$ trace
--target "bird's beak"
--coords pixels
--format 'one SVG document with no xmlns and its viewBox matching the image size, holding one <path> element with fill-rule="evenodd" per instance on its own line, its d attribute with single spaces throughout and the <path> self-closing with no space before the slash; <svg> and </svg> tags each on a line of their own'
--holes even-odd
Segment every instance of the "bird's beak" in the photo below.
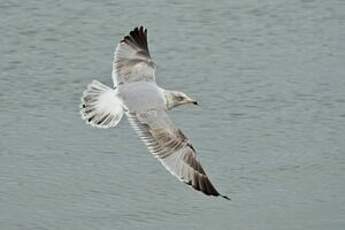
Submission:
<svg viewBox="0 0 345 230">
<path fill-rule="evenodd" d="M 199 105 L 199 103 L 195 100 L 191 98 L 188 97 L 184 102 L 184 104 L 188 104 Z"/>
<path fill-rule="evenodd" d="M 196 100 L 192 99 L 190 99 L 189 98 L 188 103 L 196 105 L 200 105 L 199 104 Z"/>
<path fill-rule="evenodd" d="M 199 103 L 197 101 L 193 100 L 192 102 L 194 105 L 198 105 L 199 107 Z"/>
</svg>

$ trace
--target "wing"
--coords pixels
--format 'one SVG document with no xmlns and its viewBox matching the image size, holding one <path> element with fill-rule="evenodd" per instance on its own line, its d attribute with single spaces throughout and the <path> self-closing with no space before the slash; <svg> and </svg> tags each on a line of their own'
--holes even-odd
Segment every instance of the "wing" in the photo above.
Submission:
<svg viewBox="0 0 345 230">
<path fill-rule="evenodd" d="M 221 196 L 229 200 L 229 198 L 218 193 L 218 192 L 212 184 L 196 157 L 196 151 L 188 139 L 180 130 L 175 127 L 165 111 L 161 110 L 151 110 L 144 113 L 128 113 L 127 116 L 129 121 L 155 158 L 157 158 L 170 173 L 175 176 L 181 181 L 191 186 L 195 189 L 202 192 L 207 195 Z"/>
<path fill-rule="evenodd" d="M 113 69 L 112 75 L 113 75 L 114 86 L 130 82 L 146 80 L 144 81 L 150 81 L 155 79 L 155 65 L 151 59 L 148 47 L 147 38 L 147 30 L 142 27 L 137 27 L 129 33 L 129 35 L 125 36 L 117 46 L 114 56 Z"/>
</svg>

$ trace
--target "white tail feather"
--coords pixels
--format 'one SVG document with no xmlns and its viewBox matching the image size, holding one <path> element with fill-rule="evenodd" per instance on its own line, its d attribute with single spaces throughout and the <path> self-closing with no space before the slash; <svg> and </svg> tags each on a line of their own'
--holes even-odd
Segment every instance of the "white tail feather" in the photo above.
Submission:
<svg viewBox="0 0 345 230">
<path fill-rule="evenodd" d="M 92 126 L 100 128 L 104 128 L 115 127 L 120 121 L 123 115 L 123 107 L 121 99 L 116 95 L 116 90 L 113 89 L 105 85 L 98 81 L 94 80 L 87 86 L 87 89 L 83 93 L 81 100 L 82 102 L 80 110 L 81 115 L 82 119 Z"/>
</svg>

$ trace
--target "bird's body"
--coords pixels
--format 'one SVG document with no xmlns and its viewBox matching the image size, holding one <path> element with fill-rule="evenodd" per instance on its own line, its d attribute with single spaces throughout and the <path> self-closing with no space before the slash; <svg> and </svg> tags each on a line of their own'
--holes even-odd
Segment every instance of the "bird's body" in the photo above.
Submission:
<svg viewBox="0 0 345 230">
<path fill-rule="evenodd" d="M 157 108 L 166 109 L 166 104 L 164 96 L 164 90 L 159 87 L 154 81 L 145 81 L 143 82 L 133 82 L 126 84 L 121 85 L 118 87 L 119 95 L 123 102 L 126 108 L 130 112 L 143 112 L 150 109 L 155 109 Z"/>
<path fill-rule="evenodd" d="M 229 200 L 229 198 L 218 193 L 210 181 L 196 157 L 196 151 L 188 138 L 177 128 L 168 116 L 168 111 L 177 106 L 187 104 L 197 104 L 197 102 L 183 93 L 178 91 L 166 90 L 158 86 L 155 80 L 155 65 L 151 58 L 148 47 L 146 29 L 137 27 L 126 36 L 118 45 L 115 52 L 112 75 L 114 84 L 114 89 L 111 88 L 95 80 L 90 83 L 84 93 L 82 99 L 81 116 L 90 125 L 101 128 L 106 128 L 115 127 L 120 121 L 123 115 L 126 114 L 129 122 L 155 158 L 159 160 L 166 169 L 180 180 L 207 195 L 221 196 Z"/>
</svg>

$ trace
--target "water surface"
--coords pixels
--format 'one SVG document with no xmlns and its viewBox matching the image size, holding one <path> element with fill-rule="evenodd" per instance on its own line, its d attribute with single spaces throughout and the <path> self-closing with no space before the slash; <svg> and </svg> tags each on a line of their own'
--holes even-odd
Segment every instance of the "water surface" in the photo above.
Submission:
<svg viewBox="0 0 345 230">
<path fill-rule="evenodd" d="M 0 30 L 1 34 L 0 59 L 0 228 L 8 230 L 17 229 L 180 229 L 344 229 L 345 225 L 345 153 L 345 5 L 343 0 L 241 1 L 170 1 L 165 3 L 156 1 L 46 1 L 1 1 L 0 6 Z M 148 152 L 124 119 L 116 129 L 102 130 L 87 127 L 80 118 L 78 108 L 82 91 L 93 78 L 111 85 L 111 62 L 116 43 L 132 28 L 139 24 L 148 27 L 151 53 L 158 65 L 157 77 L 160 85 L 172 89 L 179 89 L 198 99 L 202 107 L 179 108 L 171 114 L 177 125 L 192 139 L 204 167 L 219 191 L 230 196 L 232 201 L 205 197 L 180 183 L 167 172 Z"/>
</svg>

